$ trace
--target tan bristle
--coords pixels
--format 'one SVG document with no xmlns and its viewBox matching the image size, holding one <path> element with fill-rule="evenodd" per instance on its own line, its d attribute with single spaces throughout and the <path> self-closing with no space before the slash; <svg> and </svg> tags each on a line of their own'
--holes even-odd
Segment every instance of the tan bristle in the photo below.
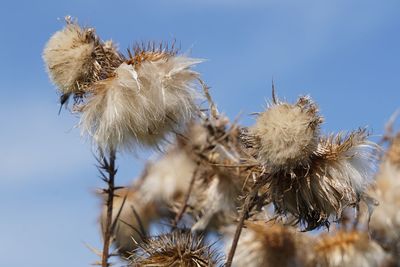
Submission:
<svg viewBox="0 0 400 267">
<path fill-rule="evenodd" d="M 319 239 L 314 248 L 315 253 L 313 261 L 308 266 L 345 267 L 351 267 L 360 266 L 376 267 L 389 266 L 391 259 L 379 245 L 373 241 L 369 239 L 367 233 L 355 232 L 337 232 L 332 235 L 322 235 Z"/>
<path fill-rule="evenodd" d="M 280 214 L 290 213 L 299 219 L 300 222 L 305 224 L 308 231 L 323 225 L 329 225 L 329 218 L 333 215 L 336 219 L 340 219 L 343 210 L 348 207 L 355 207 L 359 200 L 358 196 L 364 192 L 367 186 L 371 183 L 376 162 L 375 153 L 377 145 L 367 140 L 367 133 L 363 130 L 359 130 L 351 133 L 344 137 L 340 134 L 321 139 L 317 151 L 312 156 L 308 168 L 301 168 L 293 169 L 291 173 L 279 172 L 269 177 L 268 184 L 272 200 L 276 207 L 276 211 Z"/>
<path fill-rule="evenodd" d="M 283 267 L 296 266 L 300 267 L 305 265 L 307 258 L 308 260 L 310 249 L 307 250 L 310 238 L 304 233 L 297 232 L 294 228 L 278 224 L 261 222 L 246 222 L 246 228 L 244 228 L 238 244 L 237 250 L 234 257 L 233 266 L 260 267 L 272 267 L 279 266 Z"/>
<path fill-rule="evenodd" d="M 393 139 L 388 150 L 386 154 L 387 159 L 393 164 L 400 168 L 400 133 L 398 133 Z"/>
<path fill-rule="evenodd" d="M 134 251 L 130 259 L 130 267 L 142 266 L 175 267 L 212 267 L 217 266 L 218 261 L 216 257 L 217 256 L 210 246 L 203 242 L 203 238 L 192 234 L 189 232 L 179 230 L 174 232 L 150 238 L 141 243 L 138 249 Z"/>
</svg>

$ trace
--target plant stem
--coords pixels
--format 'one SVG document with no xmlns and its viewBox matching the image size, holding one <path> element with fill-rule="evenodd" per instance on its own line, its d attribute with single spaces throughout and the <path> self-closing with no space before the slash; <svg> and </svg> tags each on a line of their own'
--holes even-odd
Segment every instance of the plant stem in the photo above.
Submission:
<svg viewBox="0 0 400 267">
<path fill-rule="evenodd" d="M 255 184 L 252 190 L 246 198 L 245 201 L 240 219 L 236 228 L 234 236 L 230 250 L 225 265 L 225 267 L 231 267 L 235 253 L 241 233 L 244 225 L 244 221 L 249 217 L 249 213 L 254 204 L 253 201 L 262 185 L 264 185 L 262 183 L 258 183 L 256 184 Z"/>
<path fill-rule="evenodd" d="M 112 222 L 113 202 L 115 187 L 114 180 L 115 182 L 115 175 L 117 171 L 115 167 L 115 160 L 116 158 L 115 151 L 111 150 L 109 157 L 109 162 L 103 155 L 102 162 L 104 170 L 108 173 L 108 178 L 104 180 L 108 183 L 107 184 L 108 188 L 104 191 L 107 193 L 107 211 L 104 238 L 102 257 L 102 262 L 101 267 L 108 267 L 110 266 L 108 262 L 109 256 L 110 258 L 109 251 L 111 241 L 112 231 Z"/>
</svg>

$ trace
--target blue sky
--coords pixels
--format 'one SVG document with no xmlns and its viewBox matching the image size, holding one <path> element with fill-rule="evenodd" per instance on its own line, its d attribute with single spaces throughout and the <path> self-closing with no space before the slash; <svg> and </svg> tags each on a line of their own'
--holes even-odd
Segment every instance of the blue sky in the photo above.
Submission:
<svg viewBox="0 0 400 267">
<path fill-rule="evenodd" d="M 251 124 L 253 120 L 247 114 L 261 110 L 270 96 L 271 80 L 275 80 L 278 95 L 292 102 L 300 95 L 309 94 L 318 103 L 325 120 L 323 132 L 355 129 L 360 126 L 368 126 L 377 140 L 383 131 L 384 123 L 400 105 L 400 2 L 396 0 L 376 1 L 320 1 L 216 0 L 186 1 L 182 0 L 110 1 L 91 0 L 45 1 L 14 0 L 2 2 L 0 21 L 0 93 L 0 210 L 2 214 L 0 222 L 0 261 L 2 266 L 12 267 L 21 266 L 87 266 L 97 258 L 84 246 L 85 242 L 100 248 L 99 231 L 96 223 L 100 204 L 92 192 L 100 185 L 90 145 L 80 138 L 79 130 L 74 127 L 78 119 L 65 111 L 59 116 L 55 87 L 49 82 L 41 57 L 42 50 L 49 37 L 63 26 L 64 15 L 76 16 L 81 24 L 95 27 L 102 39 L 113 39 L 123 52 L 136 41 L 170 41 L 175 39 L 180 43 L 183 52 L 189 51 L 192 56 L 207 59 L 198 69 L 211 87 L 211 91 L 220 109 L 233 118 L 241 112 L 242 124 Z M 140 152 L 136 155 L 120 155 L 118 181 L 122 184 L 129 183 L 141 170 L 143 163 L 152 152 Z"/>
</svg>

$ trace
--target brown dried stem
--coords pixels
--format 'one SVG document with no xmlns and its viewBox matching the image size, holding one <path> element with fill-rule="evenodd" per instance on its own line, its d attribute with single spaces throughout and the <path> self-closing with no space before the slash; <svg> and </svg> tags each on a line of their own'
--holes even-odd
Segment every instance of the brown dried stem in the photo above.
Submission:
<svg viewBox="0 0 400 267">
<path fill-rule="evenodd" d="M 176 228 L 179 222 L 182 218 L 184 213 L 185 213 L 191 193 L 193 189 L 194 184 L 199 168 L 199 162 L 197 162 L 197 165 L 195 171 L 194 171 L 191 179 L 190 184 L 185 196 L 184 201 L 172 224 L 172 228 Z"/>
<path fill-rule="evenodd" d="M 235 253 L 245 220 L 249 218 L 249 214 L 255 203 L 254 200 L 256 197 L 260 188 L 265 184 L 260 181 L 254 185 L 253 188 L 247 197 L 246 197 L 242 212 L 237 226 L 235 232 L 231 247 L 225 264 L 225 267 L 231 267 Z"/>
<path fill-rule="evenodd" d="M 109 251 L 111 240 L 113 224 L 112 220 L 113 204 L 114 193 L 116 189 L 115 186 L 115 176 L 117 171 L 115 165 L 116 154 L 113 149 L 110 153 L 108 161 L 104 155 L 101 155 L 101 167 L 108 175 L 108 177 L 105 176 L 101 170 L 102 178 L 107 184 L 108 188 L 103 191 L 107 194 L 107 211 L 105 227 L 104 232 L 104 241 L 103 246 L 101 266 L 104 267 L 110 267 L 108 260 L 110 256 Z"/>
</svg>

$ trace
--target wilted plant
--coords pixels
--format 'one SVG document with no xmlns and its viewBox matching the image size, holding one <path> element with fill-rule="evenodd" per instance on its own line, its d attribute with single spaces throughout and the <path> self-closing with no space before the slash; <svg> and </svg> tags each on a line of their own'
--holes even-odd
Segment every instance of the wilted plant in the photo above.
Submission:
<svg viewBox="0 0 400 267">
<path fill-rule="evenodd" d="M 84 28 L 68 17 L 67 26 L 51 37 L 44 50 L 43 56 L 50 78 L 59 89 L 61 106 L 73 95 L 72 112 L 79 114 L 81 133 L 91 138 L 96 150 L 101 178 L 108 184 L 101 192 L 103 202 L 100 223 L 104 240 L 100 265 L 107 267 L 111 256 L 118 255 L 131 266 L 220 266 L 222 262 L 217 251 L 204 241 L 205 236 L 227 237 L 228 241 L 224 266 L 388 266 L 398 259 L 399 248 L 398 199 L 395 190 L 398 186 L 399 138 L 395 138 L 391 147 L 383 161 L 376 189 L 371 188 L 380 147 L 369 140 L 366 129 L 327 135 L 321 133 L 322 118 L 315 103 L 308 97 L 300 97 L 294 104 L 278 100 L 273 87 L 272 103 L 262 112 L 258 113 L 255 124 L 246 128 L 232 121 L 218 111 L 207 86 L 192 68 L 202 61 L 179 53 L 174 47 L 152 43 L 136 45 L 124 56 L 111 41 L 103 42 L 93 28 Z M 372 202 L 369 193 L 384 204 L 376 209 L 376 216 L 372 215 L 371 226 L 373 241 L 356 227 L 347 231 L 341 226 L 328 236 L 309 235 L 301 232 L 344 221 L 343 210 L 359 211 L 360 201 Z M 121 152 L 129 153 L 138 148 L 158 148 L 162 152 L 158 160 L 147 163 L 140 178 L 128 187 L 116 186 L 116 155 Z M 166 234 L 153 234 L 149 229 L 161 220 L 168 226 Z M 207 99 L 209 109 L 200 106 L 197 99 Z M 115 248 L 115 253 L 110 252 L 110 246 Z"/>
</svg>

